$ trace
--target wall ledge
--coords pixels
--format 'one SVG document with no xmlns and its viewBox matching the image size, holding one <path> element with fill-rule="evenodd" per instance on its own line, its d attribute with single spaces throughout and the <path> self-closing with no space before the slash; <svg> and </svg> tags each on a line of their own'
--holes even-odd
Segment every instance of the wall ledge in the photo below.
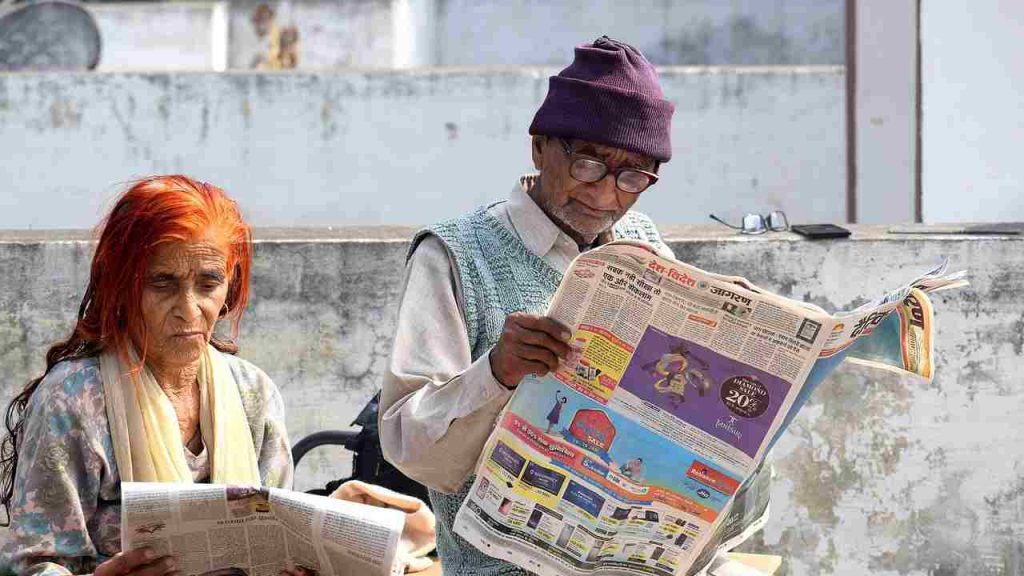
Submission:
<svg viewBox="0 0 1024 576">
<path fill-rule="evenodd" d="M 660 230 L 667 241 L 685 243 L 717 242 L 732 243 L 778 243 L 884 241 L 901 242 L 913 241 L 944 242 L 979 240 L 1024 242 L 1024 234 L 965 234 L 955 231 L 964 225 L 934 224 L 898 226 L 900 233 L 890 233 L 891 225 L 842 224 L 852 232 L 851 238 L 830 241 L 810 240 L 791 232 L 772 232 L 761 235 L 744 235 L 720 225 L 660 225 Z M 381 225 L 377 226 L 282 227 L 254 228 L 255 243 L 333 242 L 408 242 L 420 227 L 415 225 Z M 33 244 L 88 243 L 93 242 L 93 233 L 88 230 L 0 230 L 0 244 Z M 908 233 L 909 229 L 920 233 Z"/>
</svg>

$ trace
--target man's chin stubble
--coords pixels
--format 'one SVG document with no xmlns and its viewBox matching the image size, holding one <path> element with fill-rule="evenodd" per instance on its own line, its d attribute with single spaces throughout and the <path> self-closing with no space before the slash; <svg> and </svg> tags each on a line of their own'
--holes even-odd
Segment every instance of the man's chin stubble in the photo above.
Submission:
<svg viewBox="0 0 1024 576">
<path fill-rule="evenodd" d="M 569 213 L 559 214 L 559 218 L 568 226 L 581 236 L 586 237 L 594 237 L 608 230 L 614 225 L 615 221 L 614 216 L 609 216 L 600 220 L 591 218 L 582 218 Z"/>
</svg>

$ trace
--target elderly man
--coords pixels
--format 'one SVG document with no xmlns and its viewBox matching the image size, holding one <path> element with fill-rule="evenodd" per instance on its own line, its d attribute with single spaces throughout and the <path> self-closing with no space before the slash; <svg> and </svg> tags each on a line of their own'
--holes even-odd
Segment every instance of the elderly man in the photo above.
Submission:
<svg viewBox="0 0 1024 576">
<path fill-rule="evenodd" d="M 550 79 L 549 90 L 530 127 L 532 159 L 539 173 L 522 177 L 507 200 L 482 207 L 471 213 L 430 227 L 417 234 L 410 250 L 392 358 L 384 379 L 381 401 L 380 432 L 384 456 L 407 475 L 427 485 L 438 520 L 438 547 L 446 575 L 485 576 L 527 574 L 514 566 L 482 554 L 451 530 L 455 515 L 469 488 L 472 471 L 499 413 L 524 375 L 553 371 L 568 352 L 569 329 L 542 315 L 570 262 L 583 251 L 620 237 L 648 240 L 670 255 L 648 217 L 628 210 L 657 179 L 658 166 L 671 158 L 670 127 L 674 106 L 664 98 L 654 68 L 635 47 L 604 37 L 576 49 L 574 63 Z"/>
</svg>

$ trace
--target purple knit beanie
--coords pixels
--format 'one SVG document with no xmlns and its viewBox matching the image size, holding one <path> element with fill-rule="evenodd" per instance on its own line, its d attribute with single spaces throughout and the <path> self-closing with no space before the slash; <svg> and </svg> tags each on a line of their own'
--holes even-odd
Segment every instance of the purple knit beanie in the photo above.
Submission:
<svg viewBox="0 0 1024 576">
<path fill-rule="evenodd" d="M 664 98 L 656 71 L 639 50 L 628 44 L 602 36 L 591 44 L 576 47 L 574 62 L 549 80 L 549 90 L 529 129 L 530 135 L 543 135 L 590 141 L 642 154 L 666 163 L 671 157 L 670 128 L 674 105 Z"/>
</svg>

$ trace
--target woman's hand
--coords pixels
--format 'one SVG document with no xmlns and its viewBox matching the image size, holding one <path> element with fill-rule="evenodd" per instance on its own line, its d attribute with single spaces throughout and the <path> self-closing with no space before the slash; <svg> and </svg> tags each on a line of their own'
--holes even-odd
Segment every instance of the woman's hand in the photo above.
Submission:
<svg viewBox="0 0 1024 576">
<path fill-rule="evenodd" d="M 154 551 L 149 548 L 142 548 L 119 553 L 101 564 L 94 570 L 94 576 L 161 576 L 176 573 L 177 567 L 175 561 L 169 556 L 157 557 Z"/>
</svg>

